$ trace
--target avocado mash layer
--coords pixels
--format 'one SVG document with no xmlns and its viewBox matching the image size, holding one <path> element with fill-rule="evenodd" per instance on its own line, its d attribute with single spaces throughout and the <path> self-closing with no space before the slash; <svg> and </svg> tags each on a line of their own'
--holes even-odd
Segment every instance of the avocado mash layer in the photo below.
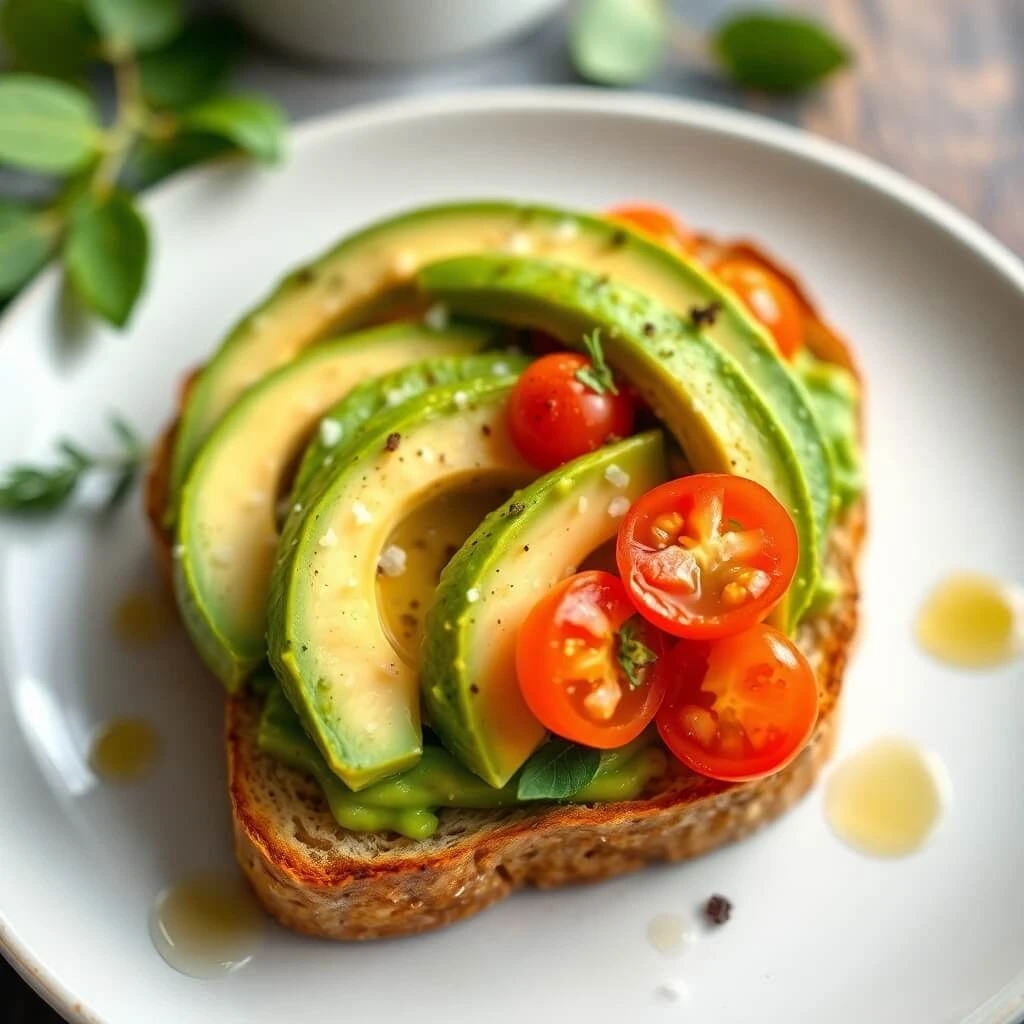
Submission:
<svg viewBox="0 0 1024 1024">
<path fill-rule="evenodd" d="M 510 807 L 539 802 L 603 803 L 638 799 L 665 774 L 694 772 L 726 783 L 761 778 L 789 765 L 813 732 L 818 706 L 817 679 L 793 637 L 802 620 L 826 610 L 833 582 L 821 572 L 829 532 L 861 492 L 859 384 L 851 368 L 813 346 L 826 329 L 790 279 L 754 250 L 703 246 L 666 210 L 634 206 L 596 215 L 501 202 L 469 202 L 422 209 L 370 226 L 292 275 L 230 334 L 191 388 L 176 435 L 164 522 L 173 530 L 175 594 L 186 626 L 205 663 L 231 694 L 248 687 L 263 699 L 259 750 L 316 779 L 339 826 L 426 839 L 446 809 Z"/>
</svg>

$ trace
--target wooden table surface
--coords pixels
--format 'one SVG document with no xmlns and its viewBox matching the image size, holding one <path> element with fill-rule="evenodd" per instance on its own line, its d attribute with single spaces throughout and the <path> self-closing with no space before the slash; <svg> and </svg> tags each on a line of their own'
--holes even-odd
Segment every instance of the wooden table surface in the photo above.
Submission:
<svg viewBox="0 0 1024 1024">
<path fill-rule="evenodd" d="M 857 51 L 857 65 L 816 94 L 794 102 L 751 97 L 698 76 L 675 75 L 670 87 L 660 80 L 656 85 L 765 113 L 845 144 L 898 169 L 961 208 L 1019 254 L 1024 255 L 1024 0 L 934 0 L 930 3 L 895 0 L 803 0 L 802 8 L 828 22 Z M 295 116 L 327 108 L 334 88 L 347 90 L 333 101 L 334 106 L 352 96 L 397 91 L 373 76 L 359 84 L 339 83 L 339 74 L 300 68 L 256 51 L 243 72 L 247 84 L 277 92 Z M 564 56 L 563 28 L 556 23 L 500 54 L 480 57 L 461 65 L 453 86 L 462 88 L 474 80 L 481 85 L 531 81 L 572 82 Z M 6 1024 L 59 1024 L 60 1019 L 0 960 L 0 1020 Z M 703 12 L 714 11 L 718 0 L 707 0 Z M 419 76 L 416 87 L 433 87 Z M 450 76 L 437 87 L 453 87 Z"/>
</svg>

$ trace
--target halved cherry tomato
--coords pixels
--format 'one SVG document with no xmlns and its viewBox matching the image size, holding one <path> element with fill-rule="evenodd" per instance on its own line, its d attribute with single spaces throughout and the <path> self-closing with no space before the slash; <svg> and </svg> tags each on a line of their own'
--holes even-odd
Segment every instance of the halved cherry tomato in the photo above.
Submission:
<svg viewBox="0 0 1024 1024">
<path fill-rule="evenodd" d="M 782 355 L 791 360 L 803 343 L 804 326 L 802 310 L 798 299 L 787 283 L 766 267 L 752 260 L 738 257 L 725 259 L 713 268 L 714 272 L 724 284 L 738 296 L 755 318 L 770 330 Z"/>
<path fill-rule="evenodd" d="M 724 781 L 746 781 L 774 773 L 792 761 L 810 738 L 817 718 L 818 690 L 814 672 L 797 646 L 777 630 L 762 624 L 712 643 L 679 642 L 658 665 L 656 673 L 665 676 L 669 693 L 657 716 L 657 725 L 664 742 L 678 759 L 695 772 Z"/>
<path fill-rule="evenodd" d="M 605 218 L 639 230 L 650 236 L 665 247 L 685 252 L 691 249 L 694 243 L 693 237 L 680 220 L 663 208 L 652 205 L 640 204 L 627 204 L 614 207 L 606 212 Z"/>
<path fill-rule="evenodd" d="M 665 631 L 691 639 L 712 639 L 736 633 L 762 620 L 783 597 L 795 573 L 799 555 L 798 536 L 791 517 L 767 489 L 752 480 L 724 474 L 694 474 L 658 486 L 635 502 L 619 528 L 616 555 L 618 567 L 635 605 L 642 614 Z"/>
<path fill-rule="evenodd" d="M 546 471 L 603 446 L 611 440 L 628 437 L 633 429 L 636 402 L 624 387 L 618 387 L 618 394 L 609 390 L 599 393 L 577 377 L 578 371 L 593 367 L 589 357 L 574 353 L 562 352 L 542 357 L 530 365 L 519 378 L 508 401 L 509 427 L 513 441 L 522 454 L 537 468 Z"/>
<path fill-rule="evenodd" d="M 559 736 L 597 748 L 616 748 L 636 738 L 654 717 L 664 697 L 668 678 L 654 671 L 658 659 L 665 653 L 666 637 L 637 615 L 620 580 L 609 573 L 593 570 L 574 575 L 561 582 L 535 605 L 521 628 L 517 644 L 517 671 L 520 689 L 529 708 L 545 727 Z M 631 667 L 628 675 L 624 663 Z"/>
</svg>

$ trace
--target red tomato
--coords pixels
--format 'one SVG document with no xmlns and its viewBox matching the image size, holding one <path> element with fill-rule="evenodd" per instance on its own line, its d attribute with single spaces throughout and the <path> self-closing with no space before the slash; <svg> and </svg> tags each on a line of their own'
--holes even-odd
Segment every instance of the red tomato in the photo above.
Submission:
<svg viewBox="0 0 1024 1024">
<path fill-rule="evenodd" d="M 714 271 L 721 281 L 739 297 L 754 317 L 770 330 L 782 355 L 791 360 L 803 343 L 804 324 L 802 310 L 798 299 L 788 284 L 769 269 L 752 260 L 741 258 L 729 258 L 716 265 Z"/>
<path fill-rule="evenodd" d="M 606 219 L 637 229 L 650 236 L 665 247 L 685 252 L 692 248 L 694 243 L 693 237 L 681 222 L 668 211 L 657 206 L 642 204 L 626 204 L 609 209 L 605 215 Z"/>
<path fill-rule="evenodd" d="M 528 707 L 546 728 L 560 736 L 595 748 L 608 749 L 622 746 L 638 736 L 654 717 L 665 694 L 666 679 L 654 670 L 665 649 L 665 637 L 636 613 L 620 580 L 609 573 L 593 570 L 574 575 L 561 582 L 532 609 L 520 630 L 517 646 L 517 671 L 520 688 Z M 625 659 L 632 666 L 633 686 L 622 664 Z"/>
<path fill-rule="evenodd" d="M 659 663 L 655 674 L 664 675 L 669 694 L 657 715 L 657 725 L 664 742 L 681 762 L 702 775 L 725 781 L 746 781 L 774 773 L 792 761 L 810 738 L 817 718 L 818 692 L 815 674 L 797 646 L 775 629 L 762 624 L 710 644 L 681 641 Z"/>
<path fill-rule="evenodd" d="M 616 555 L 618 567 L 637 609 L 666 632 L 691 639 L 712 639 L 736 633 L 763 619 L 784 595 L 795 573 L 799 552 L 797 532 L 789 514 L 764 486 L 745 478 L 721 474 L 699 474 L 682 477 L 653 489 L 634 503 L 619 528 Z"/>
<path fill-rule="evenodd" d="M 619 388 L 617 395 L 608 390 L 600 394 L 576 378 L 577 371 L 593 366 L 589 358 L 579 354 L 563 352 L 542 357 L 530 365 L 519 378 L 509 399 L 508 408 L 510 433 L 518 449 L 537 468 L 546 471 L 603 446 L 611 440 L 628 437 L 633 429 L 636 402 L 624 388 Z"/>
</svg>

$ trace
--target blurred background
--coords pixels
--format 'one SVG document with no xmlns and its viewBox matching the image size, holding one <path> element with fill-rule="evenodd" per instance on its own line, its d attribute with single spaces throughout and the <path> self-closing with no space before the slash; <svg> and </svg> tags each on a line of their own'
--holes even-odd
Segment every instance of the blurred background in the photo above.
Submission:
<svg viewBox="0 0 1024 1024">
<path fill-rule="evenodd" d="M 646 90 L 750 110 L 839 142 L 901 171 L 965 211 L 1016 252 L 1024 255 L 1024 0 L 803 0 L 784 6 L 798 28 L 746 23 L 744 37 L 725 35 L 724 25 L 752 8 L 772 16 L 784 8 L 755 0 L 583 0 L 577 5 L 549 0 L 241 0 L 199 3 L 177 13 L 171 0 L 107 0 L 0 0 L 5 70 L 25 71 L 95 93 L 104 123 L 120 132 L 118 116 L 138 56 L 143 62 L 142 88 L 152 109 L 152 136 L 98 172 L 143 193 L 149 182 L 228 147 L 265 159 L 277 158 L 273 109 L 276 104 L 290 124 L 373 100 L 397 96 L 537 84 Z M 95 179 L 97 166 L 67 154 L 59 174 L 40 172 L 41 155 L 11 150 L 0 125 L 0 284 L 13 295 L 62 245 L 58 212 L 81 178 Z M 0 960 L 0 1022 L 41 1024 L 58 1018 Z M 37 248 L 12 254 L 5 246 L 6 226 L 38 223 Z M 148 11 L 131 49 L 117 33 L 117 14 L 135 5 Z M 266 106 L 198 105 L 229 80 L 231 93 L 256 94 Z M 82 17 L 89 6 L 115 12 L 108 32 Z M 207 28 L 182 43 L 186 14 Z M 104 56 L 98 63 L 80 58 L 79 44 Z M 178 137 L 174 127 L 192 119 L 193 135 Z"/>
</svg>

